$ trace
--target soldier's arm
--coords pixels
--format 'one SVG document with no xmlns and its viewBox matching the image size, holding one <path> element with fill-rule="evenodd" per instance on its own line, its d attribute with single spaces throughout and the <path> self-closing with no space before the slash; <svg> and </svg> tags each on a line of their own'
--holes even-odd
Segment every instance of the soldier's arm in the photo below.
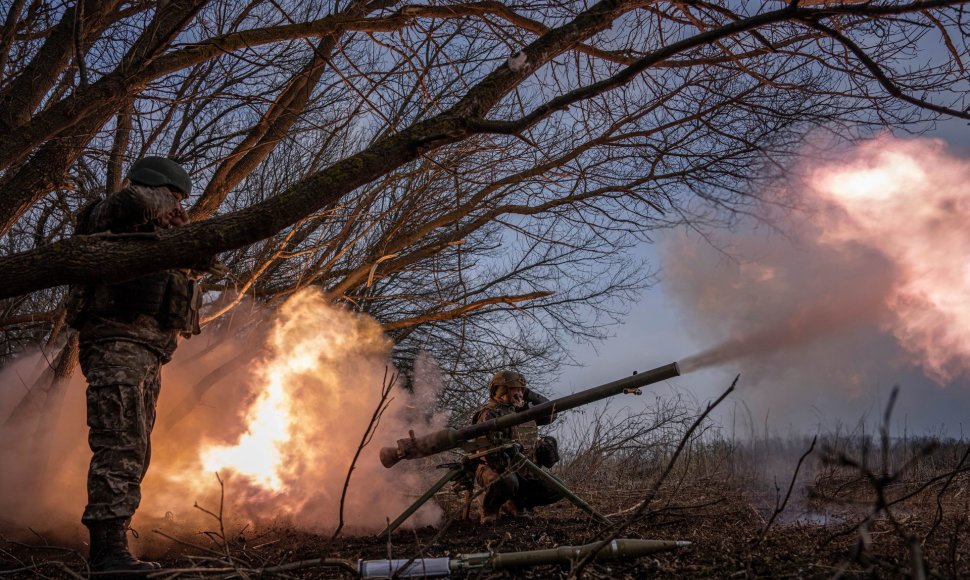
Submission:
<svg viewBox="0 0 970 580">
<path fill-rule="evenodd" d="M 477 463 L 483 461 L 493 470 L 499 472 L 504 471 L 508 464 L 508 459 L 503 452 L 489 453 L 475 462 Z M 472 424 L 483 422 L 500 416 L 494 408 L 495 407 L 485 406 L 477 411 L 473 417 Z M 490 440 L 488 435 L 483 435 L 476 439 L 476 443 L 483 448 L 490 446 Z"/>
<path fill-rule="evenodd" d="M 179 207 L 177 198 L 165 188 L 154 188 L 132 185 L 110 195 L 93 209 L 89 219 L 90 231 L 95 232 L 110 230 L 117 232 L 121 232 L 160 220 L 165 216 L 170 214 Z"/>
<path fill-rule="evenodd" d="M 527 404 L 527 407 L 549 402 L 549 399 L 535 392 L 530 389 L 526 388 L 524 395 L 524 400 Z M 555 420 L 556 416 L 555 412 L 551 412 L 549 416 L 536 419 L 537 425 L 542 426 L 550 424 L 551 422 Z"/>
<path fill-rule="evenodd" d="M 476 424 L 498 417 L 498 415 L 493 408 L 487 406 L 482 408 L 476 412 L 473 418 L 472 424 Z"/>
<path fill-rule="evenodd" d="M 534 391 L 526 387 L 524 394 L 524 401 L 532 405 L 536 405 L 548 402 L 549 399 Z"/>
</svg>

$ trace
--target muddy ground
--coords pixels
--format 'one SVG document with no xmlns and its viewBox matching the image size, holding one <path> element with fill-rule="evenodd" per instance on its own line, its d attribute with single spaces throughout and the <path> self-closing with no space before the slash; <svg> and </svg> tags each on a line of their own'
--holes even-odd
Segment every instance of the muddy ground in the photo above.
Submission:
<svg viewBox="0 0 970 580">
<path fill-rule="evenodd" d="M 970 577 L 965 555 L 970 547 L 964 483 L 952 480 L 942 496 L 931 487 L 891 507 L 889 519 L 884 512 L 860 528 L 875 499 L 862 484 L 852 491 L 852 502 L 820 501 L 816 490 L 797 489 L 789 506 L 764 534 L 775 504 L 774 492 L 756 494 L 712 480 L 690 482 L 657 497 L 648 515 L 623 533 L 621 537 L 686 540 L 693 543 L 688 547 L 627 562 L 594 563 L 583 572 L 587 578 L 855 578 L 920 577 L 919 566 L 927 577 Z M 533 519 L 505 517 L 492 527 L 464 521 L 395 533 L 390 542 L 371 536 L 342 536 L 330 545 L 329 536 L 267 526 L 258 530 L 227 527 L 228 548 L 216 535 L 170 530 L 178 539 L 145 554 L 161 561 L 168 569 L 195 569 L 158 575 L 163 578 L 231 577 L 231 565 L 249 570 L 248 577 L 329 578 L 349 577 L 347 573 L 306 562 L 326 556 L 351 560 L 367 559 L 452 556 L 463 553 L 531 550 L 590 542 L 602 537 L 603 528 L 567 503 L 540 509 Z M 0 543 L 0 578 L 75 578 L 86 573 L 78 552 L 86 548 L 75 545 L 66 549 L 45 547 L 41 535 L 15 543 L 9 539 Z M 486 578 L 566 578 L 572 571 L 570 564 L 509 571 L 482 571 L 465 577 Z M 636 489 L 613 493 L 586 491 L 588 500 L 603 513 L 614 513 L 637 505 Z M 280 566 L 289 567 L 273 574 L 254 572 Z M 909 493 L 902 484 L 892 491 L 899 498 Z M 223 572 L 206 571 L 199 568 L 221 568 Z"/>
</svg>

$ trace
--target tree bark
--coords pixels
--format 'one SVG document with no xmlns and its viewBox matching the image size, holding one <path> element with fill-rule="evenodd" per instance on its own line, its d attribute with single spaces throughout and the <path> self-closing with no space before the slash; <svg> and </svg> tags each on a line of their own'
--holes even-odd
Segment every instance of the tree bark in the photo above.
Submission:
<svg viewBox="0 0 970 580">
<path fill-rule="evenodd" d="M 307 216 L 329 207 L 347 193 L 415 159 L 422 154 L 465 138 L 474 133 L 471 121 L 487 112 L 536 68 L 585 39 L 609 27 L 619 12 L 635 4 L 629 1 L 603 0 L 568 23 L 543 35 L 524 49 L 532 66 L 514 72 L 504 63 L 470 89 L 464 98 L 447 111 L 373 143 L 365 149 L 296 184 L 284 193 L 242 210 L 176 229 L 161 231 L 156 236 L 135 240 L 102 236 L 80 236 L 16 255 L 0 259 L 0 268 L 8 274 L 0 286 L 0 299 L 60 284 L 119 281 L 166 268 L 191 267 L 218 253 L 250 244 L 269 237 Z"/>
</svg>

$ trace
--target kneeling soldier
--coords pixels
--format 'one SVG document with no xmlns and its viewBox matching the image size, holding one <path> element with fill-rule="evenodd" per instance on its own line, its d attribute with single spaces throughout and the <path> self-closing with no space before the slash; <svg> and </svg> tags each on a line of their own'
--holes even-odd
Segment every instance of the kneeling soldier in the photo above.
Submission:
<svg viewBox="0 0 970 580">
<path fill-rule="evenodd" d="M 475 481 L 485 489 L 482 501 L 481 524 L 493 523 L 502 509 L 515 517 L 521 515 L 537 506 L 547 505 L 562 499 L 562 495 L 556 490 L 549 487 L 531 472 L 523 468 L 516 468 L 510 451 L 497 451 L 486 456 L 483 462 L 476 467 Z M 515 371 L 500 371 L 493 376 L 489 386 L 490 399 L 474 416 L 473 424 L 497 418 L 512 413 L 523 411 L 531 406 L 547 402 L 546 398 L 528 389 L 524 377 Z M 551 436 L 538 437 L 537 425 L 546 425 L 554 419 L 554 414 L 544 419 L 492 434 L 491 439 L 498 441 L 515 441 L 521 446 L 526 457 L 541 467 L 550 467 L 559 461 L 557 441 Z"/>
</svg>

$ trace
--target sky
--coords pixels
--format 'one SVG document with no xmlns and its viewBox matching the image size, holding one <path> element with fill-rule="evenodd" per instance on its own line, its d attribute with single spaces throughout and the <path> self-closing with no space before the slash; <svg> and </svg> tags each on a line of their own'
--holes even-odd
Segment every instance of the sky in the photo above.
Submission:
<svg viewBox="0 0 970 580">
<path fill-rule="evenodd" d="M 579 365 L 565 368 L 553 393 L 565 394 L 688 357 L 714 346 L 719 339 L 751 326 L 745 317 L 785 319 L 824 289 L 831 289 L 831 299 L 850 301 L 856 293 L 864 300 L 877 294 L 888 284 L 876 258 L 866 254 L 840 264 L 811 241 L 791 241 L 761 228 L 743 227 L 733 232 L 716 232 L 715 238 L 731 250 L 729 259 L 698 236 L 683 229 L 658 233 L 655 244 L 641 246 L 637 251 L 659 269 L 659 283 L 645 291 L 610 339 L 593 347 L 576 343 L 571 350 Z M 970 426 L 970 374 L 959 373 L 942 381 L 927 371 L 882 319 L 861 321 L 786 350 L 722 363 L 652 387 L 651 392 L 666 396 L 680 393 L 703 403 L 723 392 L 737 373 L 741 374 L 737 392 L 722 406 L 718 419 L 726 429 L 742 437 L 752 423 L 775 434 L 828 432 L 840 428 L 877 424 L 893 385 L 900 385 L 900 394 L 892 420 L 895 432 L 958 437 Z M 970 138 L 965 120 L 944 121 L 922 137 L 943 140 L 946 154 L 970 167 Z M 780 269 L 790 282 L 786 287 L 746 286 L 735 279 L 749 262 Z M 966 254 L 954 250 L 940 256 L 944 268 L 962 269 Z M 650 404 L 650 396 L 611 403 L 636 409 Z M 970 199 L 970 185 L 953 184 L 952 197 Z M 712 309 L 702 305 L 713 298 L 730 302 Z M 914 191 L 905 195 L 912 198 L 930 194 Z M 903 247 L 914 246 L 901 234 Z M 916 142 L 931 148 L 929 141 Z M 875 248 L 875 254 L 890 250 Z"/>
</svg>

